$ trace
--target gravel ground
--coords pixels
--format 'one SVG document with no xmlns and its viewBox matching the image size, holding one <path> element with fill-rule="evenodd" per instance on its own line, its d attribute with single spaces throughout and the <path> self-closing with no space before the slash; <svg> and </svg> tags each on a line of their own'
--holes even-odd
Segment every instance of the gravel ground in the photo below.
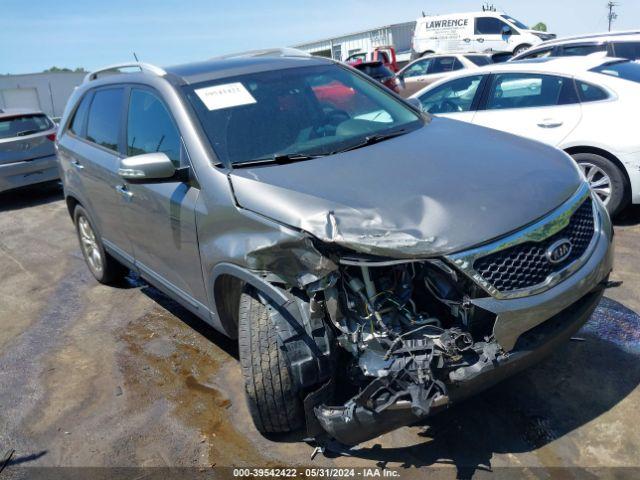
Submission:
<svg viewBox="0 0 640 480">
<path fill-rule="evenodd" d="M 556 471 L 556 467 L 586 467 L 592 476 L 640 473 L 623 467 L 640 467 L 640 413 L 640 257 L 640 208 L 629 209 L 616 223 L 616 265 L 612 279 L 624 283 L 607 291 L 606 297 L 579 336 L 581 340 L 569 342 L 543 363 L 430 420 L 428 425 L 403 428 L 367 443 L 347 457 L 334 455 L 311 457 L 312 448 L 296 437 L 266 439 L 254 430 L 245 405 L 236 345 L 137 278 L 131 277 L 117 289 L 97 284 L 84 264 L 60 190 L 53 185 L 0 195 L 0 469 L 4 453 L 14 451 L 1 476 L 24 475 L 25 467 L 108 467 L 311 466 L 394 467 L 408 477 L 422 477 L 426 471 L 464 478 L 489 472 L 509 472 L 508 466 L 528 470 L 535 478 L 555 472 L 573 479 L 572 469 Z"/>
</svg>

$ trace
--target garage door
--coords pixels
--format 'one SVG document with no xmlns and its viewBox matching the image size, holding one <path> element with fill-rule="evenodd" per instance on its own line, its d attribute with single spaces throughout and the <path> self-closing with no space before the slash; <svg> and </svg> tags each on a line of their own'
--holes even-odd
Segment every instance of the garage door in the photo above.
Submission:
<svg viewBox="0 0 640 480">
<path fill-rule="evenodd" d="M 41 108 L 36 88 L 15 88 L 13 89 L 6 89 L 0 90 L 0 95 L 4 108 L 21 108 L 41 110 Z"/>
</svg>

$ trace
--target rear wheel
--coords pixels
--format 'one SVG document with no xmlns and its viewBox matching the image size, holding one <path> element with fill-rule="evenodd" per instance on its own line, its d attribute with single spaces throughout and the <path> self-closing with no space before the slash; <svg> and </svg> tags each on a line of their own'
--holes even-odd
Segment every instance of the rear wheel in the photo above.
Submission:
<svg viewBox="0 0 640 480">
<path fill-rule="evenodd" d="M 286 354 L 280 345 L 275 327 L 270 317 L 270 308 L 252 287 L 246 286 L 241 295 L 239 313 L 239 354 L 245 385 L 248 407 L 256 428 L 263 433 L 278 433 L 294 431 L 304 425 L 304 414 L 298 388 L 293 381 L 288 360 Z"/>
<path fill-rule="evenodd" d="M 623 174 L 615 164 L 606 158 L 596 154 L 588 153 L 578 153 L 572 155 L 587 179 L 592 189 L 602 201 L 610 215 L 613 215 L 621 210 L 626 204 L 627 194 L 626 182 Z"/>
<path fill-rule="evenodd" d="M 108 284 L 121 279 L 127 274 L 128 270 L 107 253 L 96 230 L 87 213 L 83 207 L 77 206 L 74 211 L 74 220 L 81 249 L 84 258 L 93 276 L 101 283 Z"/>
</svg>

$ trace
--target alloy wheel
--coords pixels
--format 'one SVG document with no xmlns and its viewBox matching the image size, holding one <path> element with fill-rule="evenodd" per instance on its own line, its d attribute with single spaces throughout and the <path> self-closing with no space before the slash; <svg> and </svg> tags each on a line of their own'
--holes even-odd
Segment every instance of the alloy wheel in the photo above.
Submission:
<svg viewBox="0 0 640 480">
<path fill-rule="evenodd" d="M 95 272 L 100 273 L 103 268 L 102 256 L 97 242 L 95 234 L 88 220 L 83 216 L 78 217 L 78 227 L 80 235 L 81 245 L 88 263 L 89 265 Z"/>
<path fill-rule="evenodd" d="M 607 173 L 601 168 L 593 164 L 586 162 L 579 162 L 579 166 L 586 178 L 591 188 L 598 196 L 606 207 L 611 198 L 612 188 L 612 184 L 611 179 Z"/>
</svg>

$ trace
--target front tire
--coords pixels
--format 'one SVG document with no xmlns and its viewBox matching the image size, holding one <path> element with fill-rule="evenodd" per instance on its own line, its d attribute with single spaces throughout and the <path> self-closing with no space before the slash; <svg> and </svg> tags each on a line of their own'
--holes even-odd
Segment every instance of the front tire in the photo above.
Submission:
<svg viewBox="0 0 640 480">
<path fill-rule="evenodd" d="M 571 156 L 577 163 L 587 179 L 592 189 L 602 201 L 610 215 L 612 216 L 619 212 L 626 205 L 628 197 L 625 178 L 622 172 L 613 162 L 602 156 L 591 153 L 578 153 Z"/>
<path fill-rule="evenodd" d="M 103 244 L 96 230 L 85 209 L 78 205 L 74 211 L 74 221 L 82 253 L 91 273 L 98 282 L 105 284 L 110 284 L 123 278 L 127 274 L 128 270 L 105 251 Z"/>
<path fill-rule="evenodd" d="M 266 300 L 262 300 L 254 288 L 246 286 L 241 295 L 239 313 L 239 353 L 249 411 L 257 429 L 263 434 L 291 432 L 304 426 L 304 413 L 298 388 L 291 376 L 290 367 L 285 351 L 281 348 L 275 327 L 270 317 L 271 313 Z"/>
<path fill-rule="evenodd" d="M 531 45 L 527 44 L 523 44 L 516 47 L 513 52 L 513 56 L 520 55 L 518 54 L 522 53 L 531 47 Z"/>
</svg>

